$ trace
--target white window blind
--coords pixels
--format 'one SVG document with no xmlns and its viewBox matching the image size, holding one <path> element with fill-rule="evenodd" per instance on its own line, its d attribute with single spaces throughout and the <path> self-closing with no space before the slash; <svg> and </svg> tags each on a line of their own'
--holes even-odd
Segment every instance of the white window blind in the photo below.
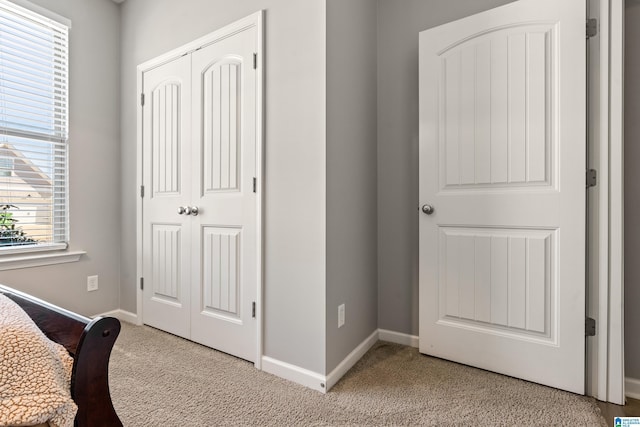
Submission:
<svg viewBox="0 0 640 427">
<path fill-rule="evenodd" d="M 68 126 L 68 26 L 6 0 L 0 1 L 0 253 L 13 252 L 17 249 L 44 249 L 68 242 L 67 158 Z"/>
</svg>

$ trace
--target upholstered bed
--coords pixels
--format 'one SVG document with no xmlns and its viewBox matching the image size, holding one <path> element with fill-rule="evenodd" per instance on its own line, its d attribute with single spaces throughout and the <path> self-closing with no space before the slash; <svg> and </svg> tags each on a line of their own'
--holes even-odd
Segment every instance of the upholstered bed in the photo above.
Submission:
<svg viewBox="0 0 640 427">
<path fill-rule="evenodd" d="M 120 321 L 111 317 L 100 317 L 89 319 L 10 288 L 0 285 L 0 425 L 51 425 L 56 426 L 101 427 L 122 426 L 111 402 L 108 381 L 108 364 L 112 348 L 120 331 Z"/>
</svg>

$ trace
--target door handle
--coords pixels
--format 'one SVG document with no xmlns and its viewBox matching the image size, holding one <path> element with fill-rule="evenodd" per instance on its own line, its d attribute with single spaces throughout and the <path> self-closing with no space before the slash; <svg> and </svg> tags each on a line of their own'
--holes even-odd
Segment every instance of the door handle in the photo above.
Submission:
<svg viewBox="0 0 640 427">
<path fill-rule="evenodd" d="M 432 206 L 428 204 L 424 204 L 421 208 L 422 212 L 427 215 L 432 215 L 435 210 Z"/>
<path fill-rule="evenodd" d="M 199 208 L 195 206 L 191 207 L 187 206 L 181 206 L 177 209 L 177 213 L 180 215 L 186 215 L 197 216 L 199 212 Z"/>
</svg>

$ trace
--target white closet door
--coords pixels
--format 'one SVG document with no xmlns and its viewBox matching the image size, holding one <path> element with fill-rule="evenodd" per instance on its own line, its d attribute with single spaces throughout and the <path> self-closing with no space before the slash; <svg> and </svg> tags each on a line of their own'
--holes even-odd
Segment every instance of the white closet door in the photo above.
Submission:
<svg viewBox="0 0 640 427">
<path fill-rule="evenodd" d="M 198 215 L 192 218 L 191 267 L 192 274 L 191 305 L 192 340 L 251 361 L 256 357 L 256 320 L 253 314 L 253 305 L 256 300 L 257 280 L 257 200 L 253 182 L 256 175 L 256 95 L 258 74 L 253 67 L 253 56 L 256 51 L 256 27 L 251 27 L 199 50 L 192 54 L 193 108 L 193 143 L 191 147 L 192 165 L 192 185 L 191 202 L 200 209 Z"/>
<path fill-rule="evenodd" d="M 424 213 L 420 213 L 420 352 L 579 393 L 584 393 L 585 331 L 585 131 L 586 117 L 585 2 L 581 0 L 522 0 L 420 33 L 420 203 L 424 205 Z"/>
<path fill-rule="evenodd" d="M 148 189 L 143 200 L 143 223 L 144 323 L 253 362 L 257 354 L 257 292 L 259 278 L 259 207 L 254 179 L 258 178 L 260 145 L 258 92 L 260 75 L 254 55 L 258 50 L 259 32 L 255 16 L 230 25 L 210 35 L 200 48 L 192 49 L 178 59 L 143 72 L 143 85 L 146 101 L 143 107 L 143 185 Z"/>
<path fill-rule="evenodd" d="M 186 338 L 190 338 L 190 262 L 191 222 L 188 216 L 178 214 L 178 208 L 189 205 L 192 196 L 191 179 L 191 57 L 185 56 L 144 73 L 144 88 L 146 100 L 143 110 L 143 180 L 147 194 L 143 200 L 143 275 L 145 282 L 143 293 L 144 323 Z"/>
</svg>

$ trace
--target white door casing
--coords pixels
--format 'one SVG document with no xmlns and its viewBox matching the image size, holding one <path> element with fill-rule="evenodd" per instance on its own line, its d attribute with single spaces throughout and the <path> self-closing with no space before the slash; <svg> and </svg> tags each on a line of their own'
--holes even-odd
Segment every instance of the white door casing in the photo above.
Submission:
<svg viewBox="0 0 640 427">
<path fill-rule="evenodd" d="M 420 352 L 583 394 L 584 388 L 585 248 L 585 72 L 585 3 L 580 0 L 522 0 L 420 33 L 420 203 L 434 206 L 432 215 L 420 214 L 420 285 Z"/>
<path fill-rule="evenodd" d="M 145 100 L 140 118 L 142 125 L 142 183 L 146 193 L 141 204 L 141 273 L 144 278 L 143 303 L 143 322 L 153 326 L 259 364 L 261 355 L 260 329 L 261 249 L 262 51 L 262 12 L 258 12 L 198 40 L 139 66 L 141 91 Z M 188 208 L 187 212 L 179 213 L 179 207 Z"/>
</svg>

